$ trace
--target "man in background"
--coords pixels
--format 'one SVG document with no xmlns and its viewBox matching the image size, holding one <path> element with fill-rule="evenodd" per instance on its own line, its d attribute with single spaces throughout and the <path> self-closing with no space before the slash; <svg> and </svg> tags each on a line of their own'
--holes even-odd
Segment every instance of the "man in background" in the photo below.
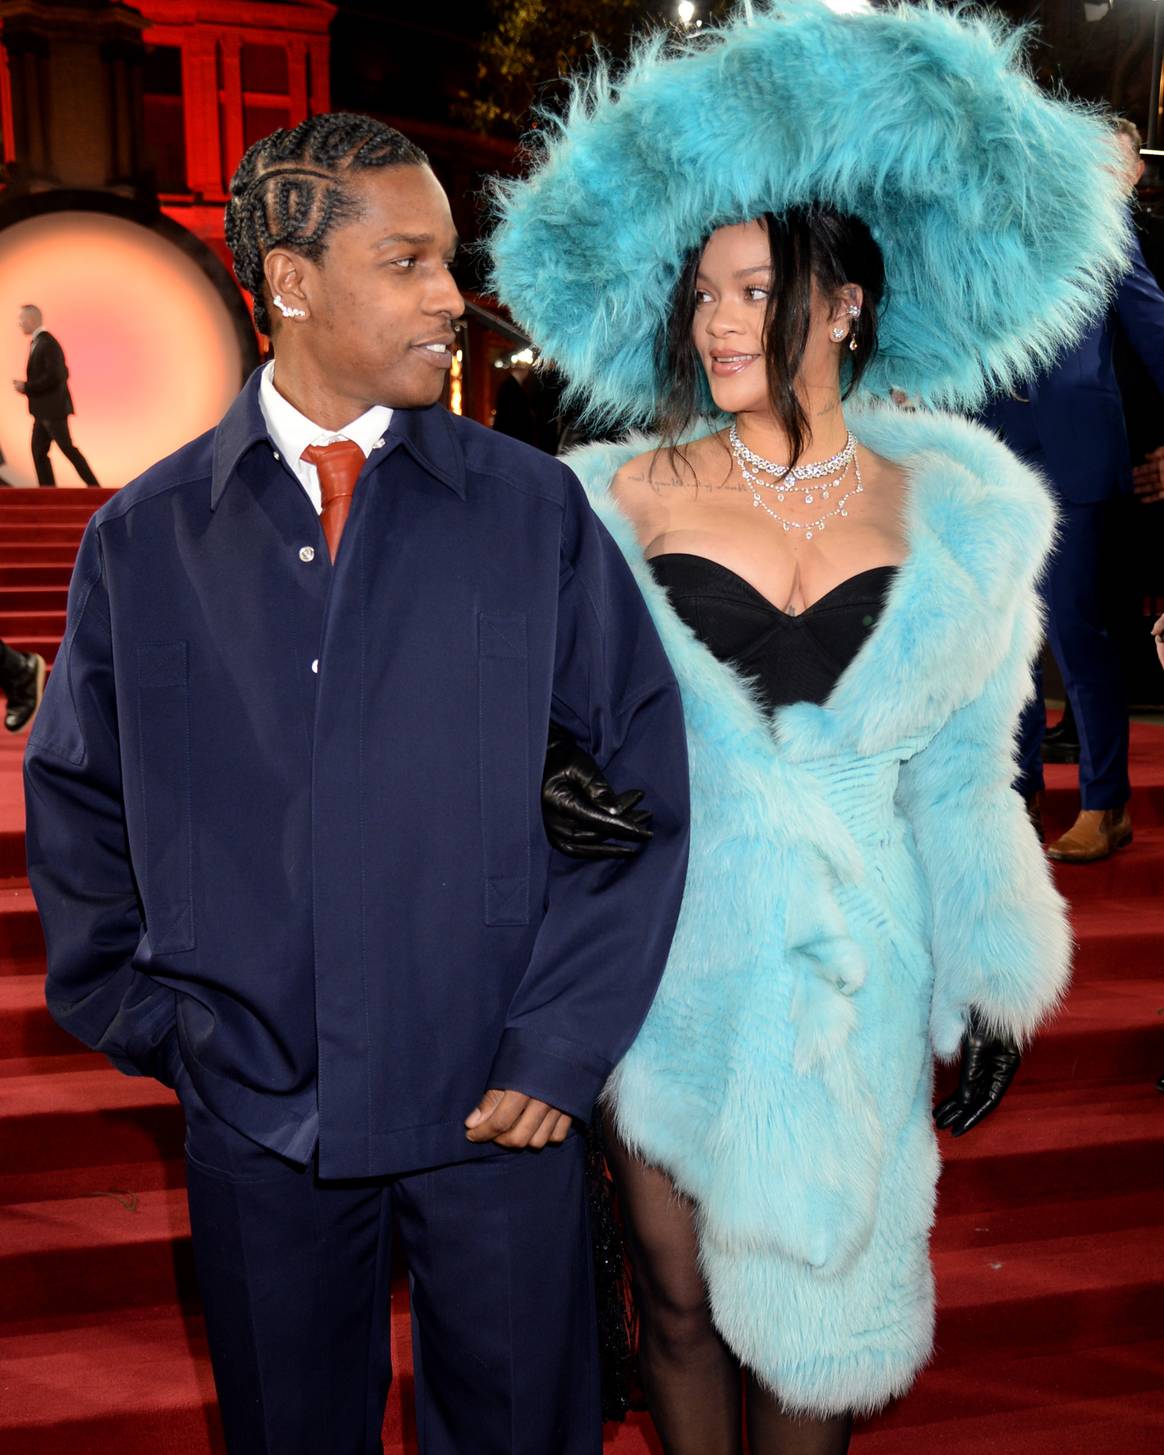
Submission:
<svg viewBox="0 0 1164 1455">
<path fill-rule="evenodd" d="M 560 391 L 545 370 L 535 367 L 531 350 L 525 348 L 513 356 L 507 374 L 498 391 L 492 428 L 499 432 L 523 441 L 549 454 L 557 454 L 559 436 L 557 413 Z"/>
<path fill-rule="evenodd" d="M 1117 323 L 1157 388 L 1164 390 L 1164 295 L 1146 266 L 1139 244 L 1133 237 L 1129 264 L 1108 314 L 1047 371 L 1010 394 L 994 398 L 982 418 L 1018 454 L 1048 479 L 1060 510 L 1060 535 L 1043 583 L 1049 642 L 1062 674 L 1080 737 L 1080 810 L 1073 826 L 1047 849 L 1053 859 L 1080 863 L 1100 860 L 1131 841 L 1127 698 L 1111 625 L 1114 611 L 1109 574 L 1122 506 L 1132 491 L 1132 468 L 1122 402 L 1112 362 Z M 1040 673 L 1036 673 L 1035 694 L 1020 724 L 1018 786 L 1038 822 L 1043 781 L 1041 751 L 1046 725 Z M 1130 198 L 1138 177 L 1140 159 L 1118 131 L 1114 135 Z"/>
<path fill-rule="evenodd" d="M 69 374 L 63 350 L 58 340 L 43 327 L 43 317 L 40 308 L 33 304 L 24 304 L 19 311 L 18 322 L 21 332 L 31 339 L 25 380 L 13 380 L 16 391 L 27 396 L 30 413 L 34 419 L 31 448 L 39 486 L 55 486 L 54 471 L 48 455 L 53 443 L 73 466 L 86 486 L 96 487 L 98 483 L 84 456 L 71 440 L 69 418 L 74 409 L 68 385 Z"/>
</svg>

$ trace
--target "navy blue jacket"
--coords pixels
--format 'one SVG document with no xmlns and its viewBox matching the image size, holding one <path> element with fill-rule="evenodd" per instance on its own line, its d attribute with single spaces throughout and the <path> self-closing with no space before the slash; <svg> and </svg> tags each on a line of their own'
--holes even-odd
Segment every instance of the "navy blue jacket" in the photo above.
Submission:
<svg viewBox="0 0 1164 1455">
<path fill-rule="evenodd" d="M 181 1062 L 212 1111 L 270 1149 L 303 1162 L 317 1145 L 322 1176 L 376 1175 L 478 1156 L 461 1123 L 488 1086 L 520 1090 L 585 1119 L 606 1076 L 635 1035 L 661 976 L 681 898 L 687 854 L 688 787 L 685 737 L 677 685 L 629 571 L 571 473 L 554 459 L 437 408 L 395 412 L 385 443 L 368 457 L 334 570 L 312 504 L 266 435 L 255 374 L 219 426 L 150 470 L 99 511 L 85 533 L 71 584 L 67 633 L 27 749 L 28 868 L 47 937 L 49 1007 L 60 1024 L 121 1067 L 173 1083 Z M 574 731 L 619 787 L 643 787 L 654 816 L 655 839 L 632 861 L 581 863 L 551 852 L 543 832 L 539 795 L 550 715 Z"/>
<path fill-rule="evenodd" d="M 1044 471 L 1061 499 L 1072 504 L 1097 503 L 1131 491 L 1131 462 L 1122 402 L 1113 365 L 1114 330 L 1117 318 L 1126 338 L 1158 386 L 1164 392 L 1164 295 L 1145 263 L 1139 243 L 1133 239 L 1129 271 L 1122 277 L 1111 311 L 1045 373 L 1015 391 L 1022 399 L 1001 395 L 994 398 L 980 418 L 1018 454 Z"/>
</svg>

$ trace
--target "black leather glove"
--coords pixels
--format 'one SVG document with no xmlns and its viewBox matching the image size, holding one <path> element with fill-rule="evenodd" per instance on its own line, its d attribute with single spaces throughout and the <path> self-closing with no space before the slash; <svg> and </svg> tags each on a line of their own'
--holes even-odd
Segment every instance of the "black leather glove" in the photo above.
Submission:
<svg viewBox="0 0 1164 1455">
<path fill-rule="evenodd" d="M 633 856 L 652 835 L 649 826 L 652 816 L 648 811 L 636 810 L 644 795 L 637 789 L 616 795 L 591 756 L 579 747 L 572 735 L 558 724 L 550 722 L 542 791 L 543 819 L 548 840 L 556 850 L 576 858 L 592 859 Z"/>
<path fill-rule="evenodd" d="M 1020 1064 L 1021 1055 L 1016 1045 L 1004 1038 L 993 1036 L 983 1029 L 975 1013 L 971 1011 L 969 1028 L 963 1038 L 961 1067 L 957 1093 L 937 1104 L 933 1114 L 937 1128 L 950 1130 L 956 1138 L 971 1130 L 995 1109 L 1005 1094 Z"/>
</svg>

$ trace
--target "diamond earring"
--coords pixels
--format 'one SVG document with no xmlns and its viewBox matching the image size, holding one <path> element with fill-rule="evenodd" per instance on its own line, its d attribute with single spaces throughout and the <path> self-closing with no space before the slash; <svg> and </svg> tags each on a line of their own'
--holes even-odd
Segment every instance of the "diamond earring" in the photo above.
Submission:
<svg viewBox="0 0 1164 1455">
<path fill-rule="evenodd" d="M 841 342 L 845 337 L 847 330 L 844 326 L 837 326 L 832 328 L 831 335 L 834 341 Z"/>
<path fill-rule="evenodd" d="M 304 318 L 308 315 L 305 310 L 289 306 L 284 303 L 280 294 L 275 294 L 273 300 L 274 305 L 285 318 Z"/>
</svg>

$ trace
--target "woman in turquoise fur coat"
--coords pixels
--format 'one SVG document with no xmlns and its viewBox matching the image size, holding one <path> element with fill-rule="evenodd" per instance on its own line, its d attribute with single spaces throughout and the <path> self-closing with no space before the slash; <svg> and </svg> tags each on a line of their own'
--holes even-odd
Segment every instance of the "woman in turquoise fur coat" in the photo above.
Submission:
<svg viewBox="0 0 1164 1455">
<path fill-rule="evenodd" d="M 1044 485 L 986 432 L 940 407 L 968 407 L 1056 353 L 1103 307 L 1109 281 L 1123 266 L 1125 215 L 1102 121 L 1040 94 L 1023 70 L 1018 41 L 995 23 L 920 6 L 843 17 L 812 0 L 786 0 L 776 9 L 747 6 L 732 25 L 677 48 L 647 44 L 624 77 L 580 84 L 567 118 L 543 130 L 542 153 L 527 178 L 500 186 L 493 252 L 496 290 L 566 380 L 593 423 L 652 430 L 569 458 L 635 572 L 683 690 L 692 771 L 692 847 L 686 898 L 665 979 L 639 1036 L 606 1088 L 613 1157 L 634 1256 L 644 1379 L 667 1455 L 738 1455 L 746 1423 L 752 1455 L 827 1455 L 847 1448 L 851 1420 L 906 1390 L 931 1350 L 934 1295 L 928 1248 L 939 1162 L 931 1114 L 933 1057 L 954 1057 L 968 1032 L 1021 1044 L 1054 1009 L 1067 983 L 1070 941 L 1063 908 L 1012 780 L 1014 730 L 1042 629 L 1034 587 L 1055 528 Z M 887 403 L 898 389 L 917 407 Z"/>
</svg>

